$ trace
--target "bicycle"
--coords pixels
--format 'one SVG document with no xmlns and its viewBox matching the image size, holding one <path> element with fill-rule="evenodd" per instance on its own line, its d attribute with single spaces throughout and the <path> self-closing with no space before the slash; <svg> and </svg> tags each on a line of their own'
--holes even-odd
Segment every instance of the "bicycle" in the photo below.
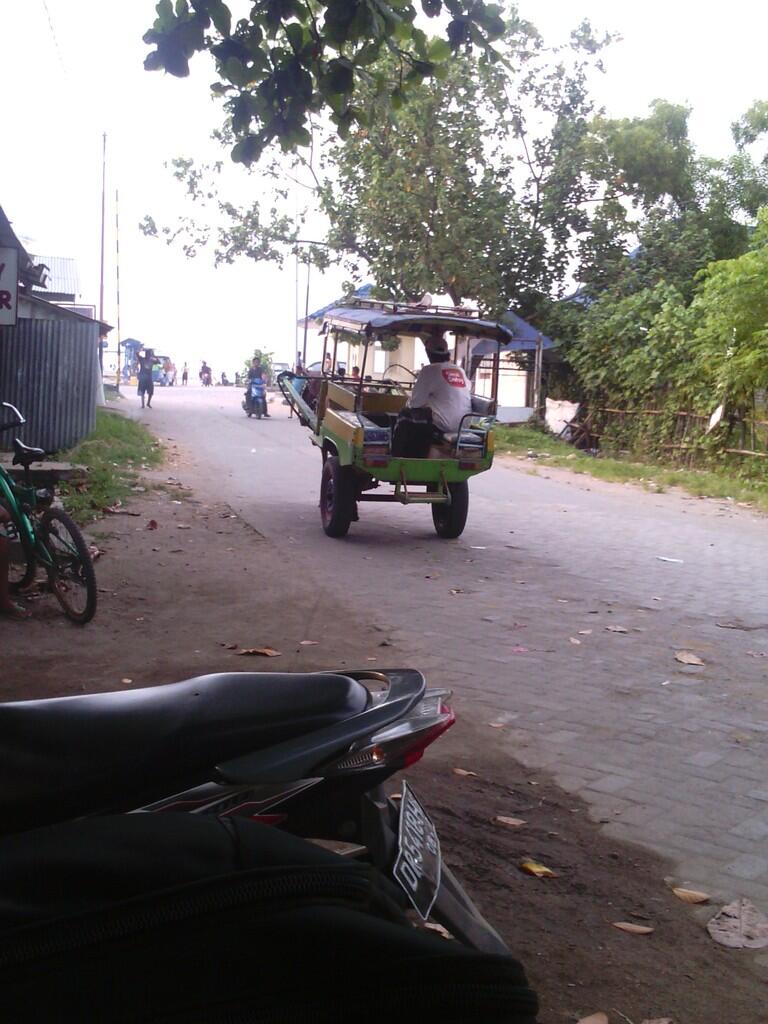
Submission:
<svg viewBox="0 0 768 1024">
<path fill-rule="evenodd" d="M 50 508 L 54 495 L 51 489 L 36 489 L 31 485 L 30 467 L 33 462 L 43 461 L 47 454 L 43 449 L 27 446 L 18 438 L 14 438 L 12 464 L 24 467 L 24 481 L 20 485 L 0 464 L 0 501 L 11 517 L 6 526 L 9 541 L 17 546 L 21 558 L 12 559 L 9 574 L 10 590 L 17 593 L 30 587 L 36 577 L 38 566 L 42 566 L 47 574 L 50 588 L 67 616 L 72 622 L 83 625 L 91 621 L 96 611 L 97 589 L 94 568 L 88 547 L 79 528 L 67 513 L 58 508 Z M 24 424 L 26 420 L 15 406 L 2 401 L 3 410 L 12 414 L 15 419 L 0 423 L 0 432 L 6 432 Z"/>
</svg>

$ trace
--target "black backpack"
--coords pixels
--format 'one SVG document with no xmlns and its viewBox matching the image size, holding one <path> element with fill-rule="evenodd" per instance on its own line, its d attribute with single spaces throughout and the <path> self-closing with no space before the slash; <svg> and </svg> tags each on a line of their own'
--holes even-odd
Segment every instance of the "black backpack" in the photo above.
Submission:
<svg viewBox="0 0 768 1024">
<path fill-rule="evenodd" d="M 469 1021 L 535 1024 L 537 1002 L 520 964 L 510 957 L 484 955 L 413 926 L 392 883 L 369 865 L 343 858 L 313 844 L 248 820 L 173 814 L 136 814 L 75 821 L 0 840 L 0 999 L 4 1020 L 103 1022 L 278 1022 L 282 1024 L 421 1020 L 451 1024 Z"/>
</svg>

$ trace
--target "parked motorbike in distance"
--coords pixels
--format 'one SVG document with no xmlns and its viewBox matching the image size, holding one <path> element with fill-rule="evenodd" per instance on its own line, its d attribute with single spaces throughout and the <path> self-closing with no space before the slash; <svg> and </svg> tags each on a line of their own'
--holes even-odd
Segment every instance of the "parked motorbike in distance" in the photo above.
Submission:
<svg viewBox="0 0 768 1024">
<path fill-rule="evenodd" d="M 241 817 L 271 825 L 303 838 L 324 842 L 370 863 L 394 880 L 423 922 L 432 917 L 468 946 L 489 953 L 509 954 L 503 940 L 483 918 L 442 859 L 437 831 L 412 789 L 404 782 L 398 800 L 385 794 L 382 783 L 419 761 L 427 748 L 456 722 L 448 690 L 427 688 L 424 676 L 416 670 L 308 673 L 225 673 L 142 689 L 0 704 L 0 739 L 5 769 L 0 777 L 0 832 L 19 832 L 72 819 L 127 812 L 211 814 L 223 819 Z"/>
<path fill-rule="evenodd" d="M 267 412 L 266 387 L 265 382 L 257 377 L 249 381 L 247 386 L 242 404 L 244 410 L 249 418 L 254 415 L 260 420 Z"/>
</svg>

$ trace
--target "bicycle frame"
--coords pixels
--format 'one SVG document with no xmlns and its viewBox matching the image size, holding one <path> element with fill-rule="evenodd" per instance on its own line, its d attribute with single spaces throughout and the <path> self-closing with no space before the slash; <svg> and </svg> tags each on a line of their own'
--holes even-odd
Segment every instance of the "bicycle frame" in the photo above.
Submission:
<svg viewBox="0 0 768 1024">
<path fill-rule="evenodd" d="M 48 550 L 38 535 L 31 517 L 24 509 L 19 502 L 17 491 L 17 486 L 4 467 L 0 466 L 0 503 L 4 504 L 8 510 L 11 520 L 17 531 L 22 542 L 26 544 L 41 564 L 47 568 L 54 568 L 54 562 Z"/>
</svg>

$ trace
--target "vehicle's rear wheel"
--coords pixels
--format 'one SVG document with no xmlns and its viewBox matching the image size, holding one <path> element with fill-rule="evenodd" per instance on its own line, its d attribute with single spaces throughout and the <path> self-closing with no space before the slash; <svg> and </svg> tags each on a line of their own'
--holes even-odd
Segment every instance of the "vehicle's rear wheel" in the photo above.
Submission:
<svg viewBox="0 0 768 1024">
<path fill-rule="evenodd" d="M 320 507 L 323 529 L 328 536 L 340 538 L 346 535 L 352 521 L 356 515 L 356 501 L 354 473 L 351 468 L 341 466 L 337 456 L 329 456 L 324 462 L 321 479 Z"/>
<path fill-rule="evenodd" d="M 437 503 L 431 505 L 433 521 L 436 533 L 443 539 L 456 539 L 461 535 L 465 527 L 468 513 L 469 492 L 468 483 L 464 482 L 448 484 L 448 489 L 451 499 L 450 504 Z"/>
</svg>

